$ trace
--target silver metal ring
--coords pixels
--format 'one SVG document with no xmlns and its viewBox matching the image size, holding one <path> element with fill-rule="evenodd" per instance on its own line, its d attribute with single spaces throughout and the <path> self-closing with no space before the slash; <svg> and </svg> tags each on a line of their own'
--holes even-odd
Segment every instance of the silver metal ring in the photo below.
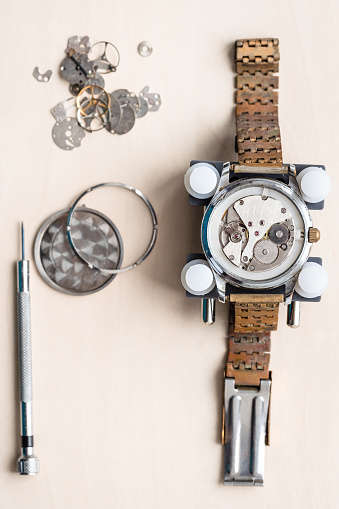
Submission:
<svg viewBox="0 0 339 509">
<path fill-rule="evenodd" d="M 153 49 L 152 44 L 148 41 L 141 41 L 138 46 L 138 50 L 139 54 L 143 57 L 147 57 L 151 55 L 153 51 Z"/>
<path fill-rule="evenodd" d="M 86 263 L 90 268 L 95 269 L 105 274 L 117 274 L 131 270 L 141 264 L 148 256 L 151 252 L 156 242 L 158 230 L 158 225 L 156 215 L 152 205 L 151 204 L 141 191 L 133 187 L 122 183 L 114 182 L 107 182 L 90 187 L 79 196 L 70 208 L 67 220 L 67 233 L 68 239 L 74 251 L 82 261 Z M 150 213 L 153 226 L 153 230 L 151 240 L 144 254 L 134 263 L 124 268 L 110 269 L 103 269 L 88 262 L 76 247 L 73 241 L 72 236 L 71 223 L 75 209 L 82 198 L 89 193 L 101 187 L 119 187 L 135 193 L 146 205 Z"/>
</svg>

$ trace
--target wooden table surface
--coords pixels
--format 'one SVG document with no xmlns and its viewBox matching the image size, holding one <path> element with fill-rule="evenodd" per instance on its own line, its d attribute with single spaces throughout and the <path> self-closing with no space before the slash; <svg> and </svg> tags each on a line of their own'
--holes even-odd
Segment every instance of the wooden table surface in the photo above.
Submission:
<svg viewBox="0 0 339 509">
<path fill-rule="evenodd" d="M 0 433 L 2 440 L 0 459 L 0 507 L 34 509 L 221 509 L 228 508 L 277 509 L 330 509 L 338 507 L 338 303 L 338 33 L 339 7 L 333 0 L 243 1 L 218 0 L 68 1 L 1 1 L 1 195 L 2 268 L 0 368 Z M 322 231 L 321 241 L 313 247 L 312 255 L 322 257 L 330 282 L 320 304 L 302 304 L 302 326 L 294 331 L 286 326 L 285 308 L 281 309 L 279 332 L 272 334 L 272 357 L 273 383 L 271 419 L 271 446 L 266 449 L 265 487 L 261 489 L 222 486 L 223 449 L 220 443 L 226 316 L 223 306 L 218 304 L 216 324 L 209 328 L 201 324 L 199 302 L 186 299 L 179 278 L 187 253 L 199 250 L 200 211 L 189 207 L 182 179 L 191 159 L 234 160 L 234 96 L 233 43 L 238 38 L 279 37 L 281 54 L 279 114 L 285 162 L 325 164 L 332 180 L 332 190 L 324 210 L 312 213 L 314 225 Z M 116 180 L 140 188 L 153 203 L 159 219 L 159 238 L 152 254 L 139 268 L 119 276 L 106 289 L 91 296 L 75 297 L 56 292 L 43 281 L 34 264 L 33 245 L 38 229 L 48 216 L 70 205 L 77 195 L 93 184 Z M 80 147 L 68 152 L 59 149 L 52 141 L 51 132 L 54 122 L 50 109 L 69 95 L 67 83 L 57 74 L 69 36 L 89 34 L 91 41 L 113 41 L 122 55 L 117 73 L 107 76 L 106 85 L 109 92 L 122 87 L 138 93 L 146 84 L 162 96 L 161 110 L 137 121 L 133 130 L 124 136 L 112 136 L 105 132 L 87 134 Z M 15 263 L 19 256 L 19 221 L 25 221 L 28 253 L 31 261 L 31 280 L 35 448 L 42 467 L 38 477 L 19 477 L 15 472 L 15 460 L 19 453 L 18 374 L 15 317 Z M 31 76 L 35 66 L 54 71 L 50 83 L 39 83 Z M 149 58 L 141 58 L 136 49 L 141 40 L 149 40 L 155 49 Z"/>
</svg>

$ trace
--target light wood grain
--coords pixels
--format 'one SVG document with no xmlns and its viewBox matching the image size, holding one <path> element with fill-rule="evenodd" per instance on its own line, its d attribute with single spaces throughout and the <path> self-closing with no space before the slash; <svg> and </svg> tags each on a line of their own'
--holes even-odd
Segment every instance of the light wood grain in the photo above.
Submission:
<svg viewBox="0 0 339 509">
<path fill-rule="evenodd" d="M 1 1 L 1 174 L 0 199 L 2 246 L 1 253 L 0 432 L 2 439 L 0 459 L 0 509 L 47 509 L 223 509 L 227 507 L 261 509 L 333 509 L 337 507 L 338 450 L 338 302 L 338 218 L 337 103 L 339 78 L 338 55 L 338 4 L 331 0 L 259 1 L 245 0 L 99 1 Z M 182 177 L 191 159 L 235 160 L 233 41 L 242 37 L 279 37 L 281 54 L 279 113 L 285 162 L 325 164 L 334 183 L 324 211 L 311 214 L 323 237 L 313 248 L 312 255 L 322 257 L 331 282 L 320 304 L 302 304 L 302 328 L 293 331 L 285 325 L 285 308 L 280 311 L 280 328 L 272 336 L 273 385 L 271 423 L 271 446 L 267 448 L 265 489 L 223 487 L 221 483 L 223 455 L 220 436 L 222 413 L 222 375 L 225 364 L 226 308 L 218 304 L 216 325 L 208 328 L 200 323 L 199 302 L 186 299 L 179 277 L 188 252 L 199 250 L 200 211 L 188 205 Z M 154 204 L 159 220 L 159 238 L 154 252 L 140 268 L 120 276 L 102 292 L 84 298 L 67 296 L 53 290 L 40 278 L 33 261 L 32 245 L 38 228 L 49 215 L 70 205 L 79 193 L 94 184 L 114 180 L 138 186 Z M 122 62 L 116 74 L 106 78 L 107 89 L 127 88 L 138 93 L 146 84 L 161 94 L 163 103 L 160 111 L 139 120 L 129 134 L 120 137 L 101 132 L 86 136 L 80 148 L 67 153 L 54 146 L 50 135 L 54 121 L 49 110 L 69 95 L 67 84 L 57 75 L 69 35 L 89 35 L 92 41 L 108 39 L 118 46 Z M 19 447 L 14 264 L 19 255 L 19 221 L 24 220 L 31 265 L 34 417 L 36 450 L 41 462 L 41 473 L 36 478 L 21 478 L 13 471 Z M 50 83 L 40 84 L 31 76 L 35 67 L 54 70 Z M 154 44 L 151 58 L 140 58 L 136 46 L 145 39 Z"/>
</svg>

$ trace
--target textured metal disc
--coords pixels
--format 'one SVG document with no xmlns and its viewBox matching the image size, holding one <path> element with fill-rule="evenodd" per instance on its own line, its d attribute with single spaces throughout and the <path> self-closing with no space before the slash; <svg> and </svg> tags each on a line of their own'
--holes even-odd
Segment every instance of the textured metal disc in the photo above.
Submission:
<svg viewBox="0 0 339 509">
<path fill-rule="evenodd" d="M 135 93 L 131 92 L 130 92 L 126 89 L 119 89 L 113 92 L 112 92 L 111 96 L 114 96 L 119 102 L 122 106 L 126 104 L 127 104 L 132 107 L 136 114 L 140 109 L 140 102 L 139 98 Z"/>
<path fill-rule="evenodd" d="M 68 117 L 60 122 L 56 122 L 53 127 L 52 132 L 52 138 L 55 144 L 60 148 L 64 150 L 71 150 L 81 145 L 81 142 L 85 135 L 85 132 L 83 128 L 79 126 L 78 121 L 74 118 Z"/>
<path fill-rule="evenodd" d="M 55 107 L 50 110 L 52 114 L 57 122 L 61 122 L 63 120 L 68 117 L 72 117 L 72 112 L 75 116 L 76 112 L 76 104 L 74 98 L 75 97 L 72 97 L 58 103 Z"/>
<path fill-rule="evenodd" d="M 94 73 L 94 63 L 87 58 L 89 57 L 85 54 L 75 54 L 71 57 L 66 57 L 62 62 L 60 66 L 60 73 L 63 78 L 67 81 L 72 84 L 79 84 L 81 87 L 89 78 L 89 73 Z M 86 73 L 85 75 L 78 65 L 79 63 Z"/>
<path fill-rule="evenodd" d="M 105 83 L 104 79 L 100 73 L 96 72 L 93 78 L 90 79 L 85 82 L 84 87 L 91 85 L 94 86 L 98 86 L 103 88 L 105 87 Z"/>
<path fill-rule="evenodd" d="M 65 209 L 53 215 L 44 222 L 37 235 L 34 250 L 37 267 L 44 280 L 55 289 L 73 295 L 88 295 L 105 287 L 113 280 L 115 276 L 104 274 L 96 269 L 92 269 L 76 255 L 68 241 L 66 227 L 69 210 Z M 122 262 L 123 252 L 123 246 L 120 234 L 116 227 L 106 216 L 99 212 L 82 206 L 75 213 L 73 224 L 74 232 L 77 243 L 86 254 L 89 261 L 99 267 L 107 269 L 119 268 Z"/>
<path fill-rule="evenodd" d="M 106 129 L 113 134 L 115 134 L 114 130 L 120 121 L 122 114 L 122 108 L 120 105 L 119 101 L 111 94 L 110 99 L 111 99 L 110 112 L 110 119 L 107 125 L 106 124 Z"/>
<path fill-rule="evenodd" d="M 135 123 L 136 119 L 136 115 L 134 110 L 130 105 L 126 104 L 125 105 L 121 107 L 122 111 L 121 117 L 119 122 L 115 128 L 111 131 L 112 133 L 121 135 L 125 134 L 130 131 L 133 127 Z"/>
</svg>

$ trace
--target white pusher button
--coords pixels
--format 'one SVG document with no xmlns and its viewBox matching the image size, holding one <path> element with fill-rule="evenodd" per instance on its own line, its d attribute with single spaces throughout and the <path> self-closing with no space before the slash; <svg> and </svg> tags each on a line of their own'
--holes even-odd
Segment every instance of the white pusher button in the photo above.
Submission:
<svg viewBox="0 0 339 509">
<path fill-rule="evenodd" d="M 219 182 L 220 176 L 216 168 L 208 163 L 204 163 L 200 162 L 202 163 L 197 163 L 189 168 L 186 173 L 184 179 L 185 187 L 189 194 L 190 194 L 196 198 L 201 199 L 209 198 L 214 194 Z"/>
<path fill-rule="evenodd" d="M 322 295 L 326 288 L 328 283 L 328 278 L 326 270 L 322 266 L 317 263 L 311 262 L 307 262 L 302 269 L 299 275 L 295 288 L 296 292 L 303 297 L 308 298 L 314 298 Z"/>
<path fill-rule="evenodd" d="M 329 193 L 331 188 L 331 181 L 329 175 L 321 168 L 313 166 L 308 167 L 301 171 L 297 177 L 298 184 L 304 200 L 310 203 L 317 203 L 325 199 Z"/>
<path fill-rule="evenodd" d="M 207 262 L 203 260 L 193 260 L 186 264 L 183 269 L 181 275 L 181 280 L 183 285 L 186 290 L 194 295 L 204 295 L 210 292 L 215 286 L 215 282 L 213 274 Z"/>
</svg>

